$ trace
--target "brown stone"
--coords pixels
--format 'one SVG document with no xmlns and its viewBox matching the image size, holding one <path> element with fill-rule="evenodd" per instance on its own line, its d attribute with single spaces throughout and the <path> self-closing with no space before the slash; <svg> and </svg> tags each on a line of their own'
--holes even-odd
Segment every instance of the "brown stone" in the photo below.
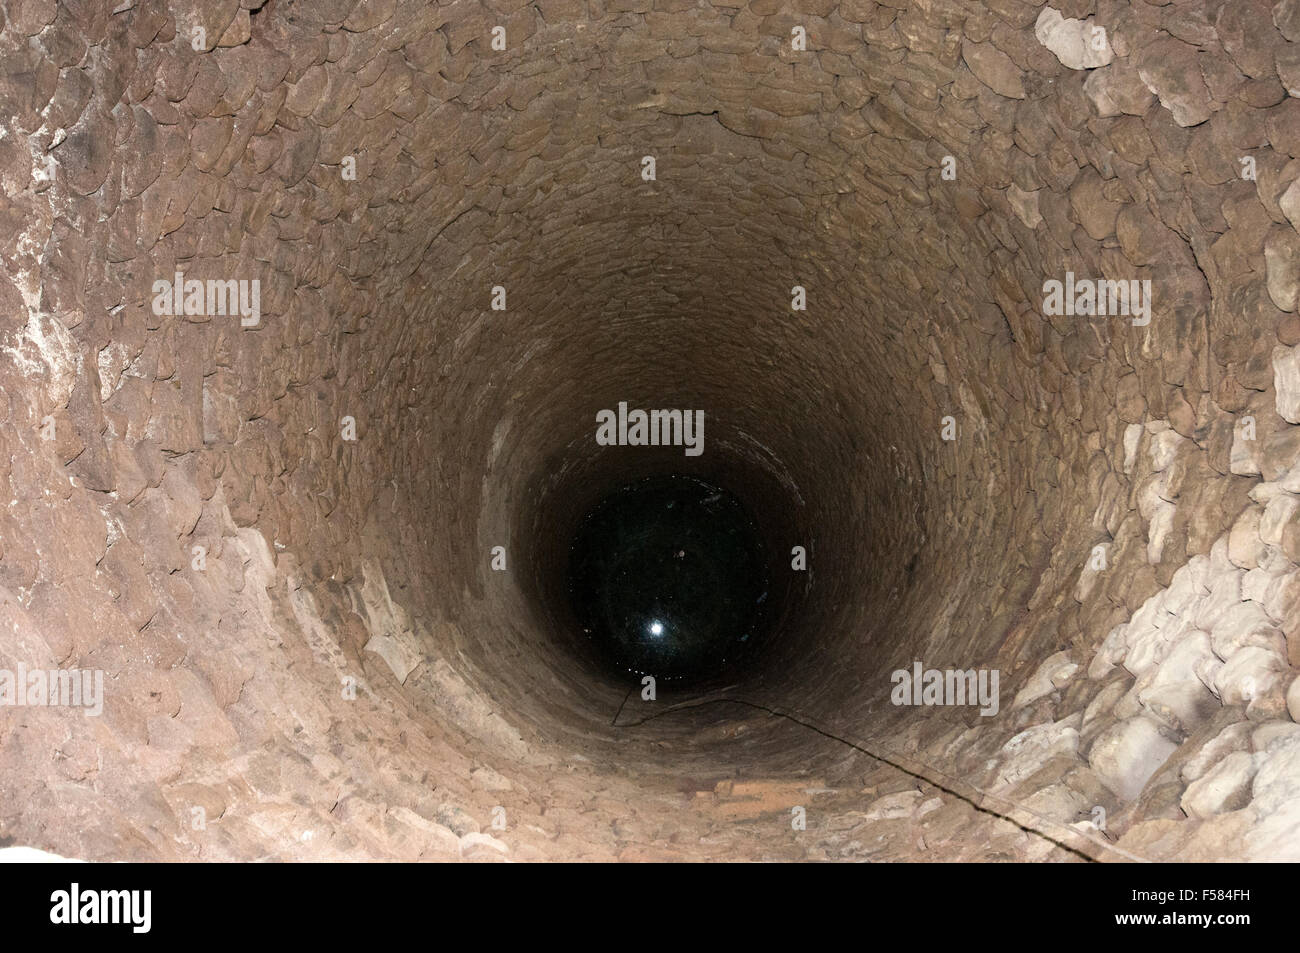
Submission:
<svg viewBox="0 0 1300 953">
<path fill-rule="evenodd" d="M 982 83 L 1002 96 L 1015 99 L 1023 99 L 1026 95 L 1022 78 L 1022 72 L 1005 53 L 988 43 L 977 43 L 968 41 L 963 44 L 962 51 L 963 60 L 973 73 Z"/>
</svg>

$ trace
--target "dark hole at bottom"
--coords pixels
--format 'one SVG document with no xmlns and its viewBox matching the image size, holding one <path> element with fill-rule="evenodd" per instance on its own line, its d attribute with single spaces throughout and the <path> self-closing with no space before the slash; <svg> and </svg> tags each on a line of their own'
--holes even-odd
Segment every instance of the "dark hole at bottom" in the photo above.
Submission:
<svg viewBox="0 0 1300 953">
<path fill-rule="evenodd" d="M 692 477 L 661 475 L 626 485 L 604 498 L 580 524 L 569 550 L 568 589 L 576 619 L 597 655 L 615 670 L 683 684 L 730 676 L 752 655 L 763 637 L 771 612 L 768 566 L 757 525 L 734 494 Z"/>
</svg>

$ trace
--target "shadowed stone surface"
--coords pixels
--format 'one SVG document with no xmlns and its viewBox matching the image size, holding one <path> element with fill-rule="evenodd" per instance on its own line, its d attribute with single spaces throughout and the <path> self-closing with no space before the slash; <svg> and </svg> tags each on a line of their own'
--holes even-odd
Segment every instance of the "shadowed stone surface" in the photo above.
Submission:
<svg viewBox="0 0 1300 953">
<path fill-rule="evenodd" d="M 770 588 L 761 531 L 732 493 L 697 480 L 660 477 L 624 487 L 605 499 L 585 518 L 571 546 L 568 572 L 568 598 L 593 652 L 619 672 L 673 682 L 675 687 L 708 680 L 737 669 L 766 634 L 762 623 Z"/>
</svg>

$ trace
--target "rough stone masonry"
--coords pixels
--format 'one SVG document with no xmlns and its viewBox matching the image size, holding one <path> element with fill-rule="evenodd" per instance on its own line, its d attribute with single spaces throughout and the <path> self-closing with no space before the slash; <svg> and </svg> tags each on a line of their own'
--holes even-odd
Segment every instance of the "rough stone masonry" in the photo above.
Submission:
<svg viewBox="0 0 1300 953">
<path fill-rule="evenodd" d="M 1300 859 L 1300 0 L 264 0 L 5 0 L 0 18 L 0 670 L 103 672 L 102 714 L 59 704 L 0 705 L 0 844 L 88 860 L 1017 859 L 1184 859 Z M 929 785 L 779 717 L 719 704 L 625 728 L 610 723 L 629 686 L 595 674 L 567 647 L 543 577 L 559 533 L 630 458 L 595 452 L 593 413 L 619 404 L 704 408 L 711 438 L 699 465 L 747 490 L 807 552 L 808 569 L 775 656 L 744 695 L 813 720 L 923 773 Z M 1001 672 L 1000 711 L 890 705 L 890 672 L 913 666 Z M 1075 278 L 1150 289 L 1148 322 L 1085 308 L 1044 308 L 1044 284 Z M 232 308 L 154 308 L 155 284 L 180 277 L 258 305 L 258 321 Z"/>
</svg>

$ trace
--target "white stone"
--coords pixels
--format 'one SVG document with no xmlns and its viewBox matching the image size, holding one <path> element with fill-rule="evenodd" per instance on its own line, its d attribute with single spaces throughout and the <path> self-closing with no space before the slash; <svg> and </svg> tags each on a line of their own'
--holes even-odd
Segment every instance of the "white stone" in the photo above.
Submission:
<svg viewBox="0 0 1300 953">
<path fill-rule="evenodd" d="M 1202 598 L 1209 592 L 1204 583 L 1208 560 L 1204 556 L 1196 555 L 1188 563 L 1176 571 L 1165 593 L 1165 607 L 1170 614 L 1180 615 L 1186 613 Z"/>
<path fill-rule="evenodd" d="M 1012 786 L 1037 771 L 1048 759 L 1058 756 L 1076 757 L 1078 750 L 1078 727 L 1081 717 L 1077 714 L 1058 722 L 1047 722 L 1028 728 L 1009 739 L 1001 750 L 1001 757 L 995 787 Z"/>
<path fill-rule="evenodd" d="M 426 818 L 408 808 L 400 806 L 393 806 L 388 809 L 387 814 L 396 822 L 423 833 L 428 837 L 431 847 L 441 854 L 459 852 L 459 840 L 455 832 L 448 827 Z"/>
<path fill-rule="evenodd" d="M 1022 802 L 1023 806 L 1041 817 L 1051 818 L 1059 823 L 1067 823 L 1083 815 L 1087 816 L 1093 806 L 1090 799 L 1085 795 L 1063 783 L 1058 782 L 1037 790 Z"/>
<path fill-rule="evenodd" d="M 1229 460 L 1229 470 L 1234 474 L 1248 476 L 1255 476 L 1261 473 L 1260 467 L 1255 457 L 1255 451 L 1259 444 L 1258 440 L 1244 440 L 1242 427 L 1234 427 L 1232 443 Z"/>
<path fill-rule="evenodd" d="M 1153 418 L 1145 422 L 1144 427 L 1147 432 L 1153 435 L 1160 434 L 1167 432 L 1171 429 L 1171 425 L 1168 420 L 1159 418 Z"/>
<path fill-rule="evenodd" d="M 1161 627 L 1169 616 L 1164 609 L 1167 590 L 1161 590 L 1142 604 L 1129 620 L 1125 636 L 1126 652 L 1122 660 L 1126 669 L 1136 676 L 1142 674 L 1163 652 L 1163 641 Z"/>
<path fill-rule="evenodd" d="M 1248 497 L 1253 501 L 1262 505 L 1266 505 L 1278 496 L 1290 494 L 1294 492 L 1286 488 L 1280 481 L 1260 481 L 1254 485 L 1248 493 Z"/>
<path fill-rule="evenodd" d="M 1300 795 L 1264 816 L 1260 822 L 1245 834 L 1245 859 L 1252 862 L 1287 863 L 1300 862 Z"/>
<path fill-rule="evenodd" d="M 1289 494 L 1280 494 L 1275 496 L 1268 502 L 1260 521 L 1259 534 L 1262 541 L 1273 546 L 1281 546 L 1283 529 L 1300 507 L 1300 500 Z"/>
<path fill-rule="evenodd" d="M 944 803 L 942 798 L 936 796 L 928 799 L 921 803 L 914 813 L 914 818 L 919 819 L 933 812 L 942 808 Z"/>
<path fill-rule="evenodd" d="M 1141 423 L 1135 423 L 1127 426 L 1125 430 L 1123 439 L 1124 451 L 1124 459 L 1123 470 L 1125 474 L 1130 474 L 1136 461 L 1141 438 L 1146 431 Z"/>
<path fill-rule="evenodd" d="M 1033 228 L 1044 221 L 1039 209 L 1038 190 L 1026 192 L 1020 189 L 1013 183 L 1007 187 L 1008 201 L 1016 215 L 1026 227 Z"/>
<path fill-rule="evenodd" d="M 1088 670 L 1088 677 L 1095 680 L 1103 677 L 1123 659 L 1127 651 L 1126 633 L 1129 623 L 1121 623 L 1111 629 L 1090 664 Z"/>
<path fill-rule="evenodd" d="M 1225 811 L 1239 809 L 1248 803 L 1254 771 L 1254 759 L 1250 753 L 1243 751 L 1234 751 L 1223 758 L 1207 773 L 1188 787 L 1180 801 L 1180 806 L 1189 817 L 1206 818 Z"/>
<path fill-rule="evenodd" d="M 1296 230 L 1300 232 L 1300 226 L 1296 225 L 1300 220 L 1300 179 L 1293 180 L 1279 199 L 1279 206 L 1288 220 Z"/>
<path fill-rule="evenodd" d="M 1049 656 L 1038 668 L 1023 688 L 1017 694 L 1012 704 L 1013 711 L 1047 695 L 1067 683 L 1079 667 L 1069 657 L 1067 652 L 1062 651 Z"/>
<path fill-rule="evenodd" d="M 1135 716 L 1112 726 L 1101 734 L 1094 743 L 1089 755 L 1089 762 L 1099 778 L 1106 786 L 1126 801 L 1135 799 L 1153 774 L 1158 770 L 1177 747 L 1176 743 L 1164 735 L 1154 721 L 1144 716 Z"/>
<path fill-rule="evenodd" d="M 1297 272 L 1297 260 L 1294 254 L 1294 235 L 1289 241 L 1266 240 L 1264 249 L 1267 287 L 1271 300 L 1282 311 L 1295 312 L 1297 304 L 1297 290 L 1300 285 L 1300 276 Z M 1285 230 L 1280 230 L 1277 234 L 1283 235 Z"/>
<path fill-rule="evenodd" d="M 360 594 L 365 619 L 371 636 L 364 648 L 380 656 L 388 666 L 398 681 L 404 684 L 409 675 L 423 660 L 423 653 L 404 609 L 391 598 L 382 569 L 375 562 L 367 562 L 363 567 L 363 583 Z"/>
<path fill-rule="evenodd" d="M 462 836 L 459 841 L 460 851 L 462 856 L 466 855 L 470 850 L 476 847 L 486 847 L 503 856 L 508 853 L 509 848 L 505 843 L 490 835 L 471 831 Z"/>
<path fill-rule="evenodd" d="M 1222 705 L 1198 677 L 1188 682 L 1173 682 L 1142 690 L 1138 695 L 1142 709 L 1161 724 L 1175 732 L 1188 733 L 1207 721 Z"/>
<path fill-rule="evenodd" d="M 1217 686 L 1217 680 L 1224 663 L 1216 658 L 1198 662 L 1195 668 L 1196 675 L 1199 681 L 1217 698 L 1219 697 L 1219 690 Z"/>
<path fill-rule="evenodd" d="M 1086 601 L 1099 580 L 1100 573 L 1092 565 L 1091 555 L 1089 555 L 1082 568 L 1075 588 L 1074 597 L 1077 602 L 1082 603 Z"/>
<path fill-rule="evenodd" d="M 1262 588 L 1257 587 L 1248 597 L 1264 606 L 1267 615 L 1276 623 L 1281 624 L 1289 611 L 1293 611 L 1294 596 L 1293 587 L 1300 586 L 1300 571 L 1288 562 L 1287 570 L 1279 574 L 1267 574 L 1267 579 Z M 1247 595 L 1243 586 L 1243 596 Z"/>
<path fill-rule="evenodd" d="M 1265 554 L 1265 545 L 1259 534 L 1261 511 L 1258 507 L 1248 507 L 1238 518 L 1229 533 L 1229 557 L 1234 565 L 1243 569 L 1251 569 L 1256 567 Z"/>
<path fill-rule="evenodd" d="M 1300 423 L 1300 346 L 1292 347 L 1280 345 L 1274 347 L 1272 356 L 1274 372 L 1275 400 L 1277 413 L 1291 424 Z M 1288 189 L 1287 196 L 1300 185 L 1299 180 Z"/>
<path fill-rule="evenodd" d="M 1161 590 L 1150 597 L 1135 611 L 1129 621 L 1130 630 L 1130 639 L 1135 635 L 1140 633 L 1149 628 L 1156 628 L 1166 614 L 1165 603 L 1167 596 L 1167 590 Z"/>
<path fill-rule="evenodd" d="M 1218 694 L 1225 704 L 1246 704 L 1266 693 L 1279 683 L 1287 666 L 1284 659 L 1275 652 L 1257 645 L 1246 645 L 1236 651 L 1226 660 L 1216 679 Z"/>
<path fill-rule="evenodd" d="M 1233 605 L 1217 619 L 1210 631 L 1214 652 L 1221 658 L 1226 659 L 1246 645 L 1268 648 L 1284 657 L 1286 653 L 1284 637 L 1260 603 L 1245 599 Z"/>
<path fill-rule="evenodd" d="M 1209 582 L 1209 591 L 1199 602 L 1193 611 L 1192 619 L 1196 627 L 1212 633 L 1218 621 L 1227 611 L 1242 601 L 1242 581 L 1245 573 L 1233 567 L 1230 572 L 1214 574 Z"/>
<path fill-rule="evenodd" d="M 1279 200 L 1280 207 L 1287 219 L 1297 231 L 1300 231 L 1300 196 L 1300 178 L 1290 184 Z"/>
<path fill-rule="evenodd" d="M 1222 574 L 1236 571 L 1228 556 L 1228 542 L 1226 534 L 1221 534 L 1212 545 L 1209 556 L 1210 564 L 1207 575 L 1207 579 L 1213 579 Z"/>
<path fill-rule="evenodd" d="M 1051 7 L 1046 7 L 1040 14 L 1035 25 L 1035 34 L 1039 42 L 1053 53 L 1065 67 L 1076 70 L 1089 69 L 1108 65 L 1115 57 L 1104 29 L 1090 18 L 1086 20 L 1067 18 Z"/>
<path fill-rule="evenodd" d="M 1191 629 L 1174 642 L 1152 673 L 1152 687 L 1195 681 L 1195 666 L 1198 661 L 1214 658 L 1210 635 L 1200 630 Z"/>
<path fill-rule="evenodd" d="M 1252 728 L 1252 723 L 1243 721 L 1229 725 L 1220 731 L 1218 735 L 1206 743 L 1184 763 L 1181 773 L 1184 780 L 1191 782 L 1202 776 L 1227 754 L 1233 751 L 1246 751 L 1249 747 Z"/>
<path fill-rule="evenodd" d="M 1133 688 L 1140 706 L 1161 723 L 1177 731 L 1188 731 L 1203 722 L 1221 705 L 1197 673 L 1209 665 L 1216 665 L 1218 661 L 1213 654 L 1208 633 L 1190 628 L 1173 641 L 1164 656 L 1155 667 L 1148 670 Z"/>
<path fill-rule="evenodd" d="M 1254 806 L 1263 813 L 1270 813 L 1288 803 L 1300 803 L 1300 733 L 1272 744 L 1267 751 L 1263 752 L 1253 784 Z"/>
<path fill-rule="evenodd" d="M 1166 497 L 1169 480 L 1169 473 L 1153 473 L 1141 483 L 1136 495 L 1139 512 L 1144 520 L 1151 520 L 1162 506 L 1173 505 Z"/>
<path fill-rule="evenodd" d="M 1172 429 L 1165 429 L 1155 434 L 1149 444 L 1148 451 L 1151 458 L 1153 472 L 1161 472 L 1168 468 L 1176 459 L 1179 449 L 1187 440 L 1176 431 Z"/>
<path fill-rule="evenodd" d="M 1251 744 L 1256 752 L 1267 752 L 1273 745 L 1287 743 L 1286 740 L 1300 733 L 1300 724 L 1287 720 L 1273 720 L 1257 725 L 1251 735 Z"/>
<path fill-rule="evenodd" d="M 1263 567 L 1258 567 L 1245 573 L 1242 580 L 1242 592 L 1243 598 L 1259 604 L 1264 607 L 1271 620 L 1277 622 L 1277 618 L 1267 611 L 1265 600 L 1270 585 L 1276 577 Z"/>
<path fill-rule="evenodd" d="M 1141 676 L 1165 657 L 1172 645 L 1195 628 L 1187 617 L 1171 615 L 1162 611 L 1150 625 L 1139 630 L 1130 625 L 1128 637 L 1129 650 L 1124 660 L 1124 667 L 1136 676 Z"/>
<path fill-rule="evenodd" d="M 1149 564 L 1154 565 L 1160 563 L 1163 553 L 1163 548 L 1169 536 L 1173 532 L 1176 509 L 1174 504 L 1163 500 L 1151 517 L 1148 532 L 1147 560 Z"/>
</svg>

